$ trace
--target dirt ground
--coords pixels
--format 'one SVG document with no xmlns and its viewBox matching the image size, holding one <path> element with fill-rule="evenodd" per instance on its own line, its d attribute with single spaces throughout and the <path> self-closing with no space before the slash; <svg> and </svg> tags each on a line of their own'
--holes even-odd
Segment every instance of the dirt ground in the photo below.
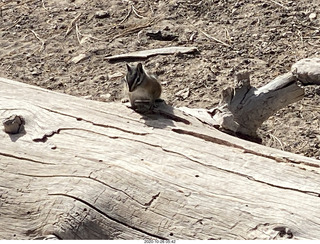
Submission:
<svg viewBox="0 0 320 244">
<path fill-rule="evenodd" d="M 94 0 L 90 1 L 78 0 L 1 0 L 0 5 L 0 76 L 39 86 L 56 91 L 101 101 L 120 101 L 123 95 L 123 77 L 126 72 L 125 62 L 110 63 L 106 60 L 107 56 L 141 50 L 172 46 L 196 46 L 200 52 L 194 54 L 155 56 L 143 61 L 146 69 L 158 75 L 163 87 L 163 97 L 167 103 L 177 107 L 184 106 L 195 108 L 212 108 L 218 104 L 222 90 L 232 85 L 235 71 L 246 69 L 250 71 L 253 86 L 260 87 L 280 75 L 290 70 L 291 65 L 302 58 L 319 56 L 320 44 L 320 13 L 319 0 L 192 0 L 158 0 L 153 1 L 143 0 Z M 259 131 L 265 145 L 320 159 L 320 137 L 319 122 L 320 87 L 307 87 L 304 99 L 281 110 L 264 123 Z M 78 63 L 74 60 L 80 55 L 84 55 Z M 158 32 L 162 35 L 151 35 Z"/>
</svg>

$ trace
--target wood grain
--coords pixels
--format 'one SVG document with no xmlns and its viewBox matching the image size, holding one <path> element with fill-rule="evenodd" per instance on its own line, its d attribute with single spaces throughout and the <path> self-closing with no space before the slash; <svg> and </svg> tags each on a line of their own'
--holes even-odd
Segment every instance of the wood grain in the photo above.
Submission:
<svg viewBox="0 0 320 244">
<path fill-rule="evenodd" d="M 0 130 L 0 239 L 33 239 L 53 235 L 61 239 L 289 239 L 320 239 L 320 214 L 318 210 L 320 205 L 320 161 L 269 148 L 227 135 L 176 109 L 163 105 L 155 114 L 140 115 L 120 103 L 104 103 L 87 100 L 45 90 L 40 88 L 1 78 L 0 83 L 0 120 L 15 114 L 22 116 L 25 120 L 24 130 L 20 134 L 10 135 Z"/>
</svg>

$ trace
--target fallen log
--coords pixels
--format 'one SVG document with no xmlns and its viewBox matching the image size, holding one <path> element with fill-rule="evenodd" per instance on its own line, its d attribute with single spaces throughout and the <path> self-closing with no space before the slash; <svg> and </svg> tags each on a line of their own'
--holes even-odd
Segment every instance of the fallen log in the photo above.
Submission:
<svg viewBox="0 0 320 244">
<path fill-rule="evenodd" d="M 8 134 L 4 130 L 0 131 L 0 239 L 203 239 L 320 239 L 320 192 L 319 188 L 320 161 L 266 147 L 228 135 L 179 110 L 163 104 L 152 114 L 141 115 L 120 103 L 105 103 L 77 98 L 6 79 L 0 77 L 0 121 L 15 115 L 23 120 L 19 133 Z"/>
</svg>

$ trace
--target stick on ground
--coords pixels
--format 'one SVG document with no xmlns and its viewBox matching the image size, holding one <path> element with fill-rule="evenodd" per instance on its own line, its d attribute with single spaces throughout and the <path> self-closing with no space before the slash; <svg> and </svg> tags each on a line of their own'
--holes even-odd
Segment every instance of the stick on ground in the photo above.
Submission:
<svg viewBox="0 0 320 244">
<path fill-rule="evenodd" d="M 75 22 L 81 17 L 82 13 L 80 13 L 71 21 L 70 25 L 69 25 L 65 35 L 65 38 L 69 33 L 70 35 L 70 33 L 75 25 Z"/>
<path fill-rule="evenodd" d="M 39 52 L 43 51 L 44 50 L 45 42 L 44 40 L 40 38 L 38 34 L 34 31 L 30 29 L 30 30 L 34 35 L 41 43 L 41 48 L 40 46 Z"/>
</svg>

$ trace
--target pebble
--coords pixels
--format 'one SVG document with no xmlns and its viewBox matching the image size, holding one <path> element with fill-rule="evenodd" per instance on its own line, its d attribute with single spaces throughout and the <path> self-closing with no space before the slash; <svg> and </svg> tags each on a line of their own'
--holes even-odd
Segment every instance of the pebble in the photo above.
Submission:
<svg viewBox="0 0 320 244">
<path fill-rule="evenodd" d="M 107 93 L 108 94 L 101 94 L 100 97 L 101 98 L 105 100 L 106 101 L 110 99 L 111 98 L 111 94 Z"/>
<path fill-rule="evenodd" d="M 317 18 L 317 14 L 315 13 L 311 13 L 309 16 L 310 21 L 312 21 L 316 19 Z"/>
<path fill-rule="evenodd" d="M 85 59 L 90 55 L 84 54 L 79 54 L 79 55 L 73 58 L 72 59 L 71 61 L 76 64 Z"/>
<path fill-rule="evenodd" d="M 110 17 L 110 13 L 108 11 L 100 10 L 102 11 L 98 11 L 95 13 L 95 17 L 97 18 L 101 18 L 99 19 L 104 18 L 109 18 Z"/>
</svg>

